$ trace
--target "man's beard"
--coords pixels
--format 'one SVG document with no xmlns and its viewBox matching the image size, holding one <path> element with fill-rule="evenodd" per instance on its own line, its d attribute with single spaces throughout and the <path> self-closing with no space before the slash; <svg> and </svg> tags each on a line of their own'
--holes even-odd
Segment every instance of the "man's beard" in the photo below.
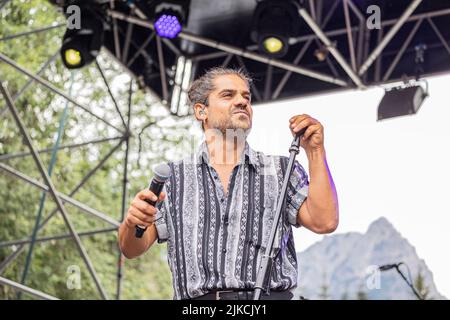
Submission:
<svg viewBox="0 0 450 320">
<path fill-rule="evenodd" d="M 214 129 L 219 130 L 222 134 L 225 137 L 230 134 L 234 136 L 238 135 L 243 134 L 246 139 L 251 130 L 252 125 L 251 124 L 251 120 L 249 125 L 243 125 L 237 120 L 233 118 L 234 114 L 233 114 L 228 118 L 223 120 L 219 120 L 212 123 L 210 123 L 211 128 Z"/>
</svg>

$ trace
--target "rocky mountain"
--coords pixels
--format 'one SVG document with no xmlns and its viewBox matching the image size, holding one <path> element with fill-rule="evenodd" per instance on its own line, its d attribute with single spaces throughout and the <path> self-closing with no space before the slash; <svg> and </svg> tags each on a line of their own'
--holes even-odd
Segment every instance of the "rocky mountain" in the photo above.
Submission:
<svg viewBox="0 0 450 320">
<path fill-rule="evenodd" d="M 422 277 L 422 294 L 427 290 L 426 299 L 447 299 L 438 292 L 434 283 L 432 273 L 428 268 L 424 260 L 419 258 L 414 247 L 397 231 L 387 219 L 380 218 L 371 224 L 365 234 L 353 232 L 328 236 L 297 255 L 299 263 L 299 285 L 295 292 L 296 297 L 302 296 L 309 299 L 416 299 L 413 292 L 394 267 L 385 271 L 379 271 L 378 266 L 403 262 L 398 269 L 409 279 L 408 267 L 410 270 L 412 282 L 417 284 L 418 277 Z"/>
</svg>

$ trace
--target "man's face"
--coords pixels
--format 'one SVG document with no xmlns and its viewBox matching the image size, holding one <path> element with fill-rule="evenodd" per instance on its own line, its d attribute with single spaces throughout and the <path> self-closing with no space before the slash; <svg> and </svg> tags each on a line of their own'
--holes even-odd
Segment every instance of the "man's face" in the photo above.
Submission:
<svg viewBox="0 0 450 320">
<path fill-rule="evenodd" d="M 208 100 L 209 104 L 208 109 L 208 116 L 205 122 L 205 129 L 217 129 L 224 133 L 225 133 L 226 129 L 241 129 L 248 133 L 252 126 L 252 119 L 253 113 L 251 105 L 251 97 L 249 89 L 245 81 L 236 75 L 224 75 L 215 78 L 213 81 L 214 85 L 214 89 L 210 94 Z"/>
</svg>

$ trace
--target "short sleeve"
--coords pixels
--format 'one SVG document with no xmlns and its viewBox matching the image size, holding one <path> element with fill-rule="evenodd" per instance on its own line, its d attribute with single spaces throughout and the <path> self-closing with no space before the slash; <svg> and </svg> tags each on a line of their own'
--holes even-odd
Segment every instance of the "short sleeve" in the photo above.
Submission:
<svg viewBox="0 0 450 320">
<path fill-rule="evenodd" d="M 309 183 L 308 176 L 305 170 L 298 161 L 295 161 L 293 170 L 290 179 L 288 186 L 286 202 L 286 210 L 288 222 L 292 225 L 296 227 L 300 227 L 300 224 L 298 224 L 297 219 L 298 212 L 302 204 L 306 200 L 308 193 L 309 187 Z"/>
<path fill-rule="evenodd" d="M 155 224 L 155 225 L 157 232 L 157 239 L 158 243 L 163 243 L 167 241 L 169 236 L 167 224 L 168 218 L 169 206 L 169 202 L 167 195 L 166 198 L 161 202 L 157 203 L 156 207 L 157 209 Z M 166 192 L 166 196 L 167 194 L 166 190 L 163 191 Z"/>
</svg>

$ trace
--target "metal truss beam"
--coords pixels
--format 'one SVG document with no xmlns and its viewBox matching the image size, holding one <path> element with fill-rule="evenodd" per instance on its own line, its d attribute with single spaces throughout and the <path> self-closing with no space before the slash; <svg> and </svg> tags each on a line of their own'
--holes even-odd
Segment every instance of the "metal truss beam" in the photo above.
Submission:
<svg viewBox="0 0 450 320">
<path fill-rule="evenodd" d="M 406 20 L 407 23 L 419 20 L 425 18 L 430 18 L 442 16 L 450 14 L 450 7 L 449 9 L 445 9 L 433 11 L 412 15 Z M 313 34 L 309 34 L 295 38 L 292 38 L 288 41 L 291 45 L 317 38 L 317 35 Z M 341 28 L 324 32 L 329 37 L 331 37 L 343 35 L 347 33 L 347 28 Z M 391 19 L 380 22 L 382 27 L 391 26 L 398 22 L 398 19 Z M 249 50 L 257 48 L 257 45 L 253 45 L 245 48 Z M 353 31 L 357 31 L 358 27 L 355 26 L 350 29 Z"/>
<path fill-rule="evenodd" d="M 397 65 L 407 48 L 413 38 L 421 25 L 423 20 L 418 20 L 411 31 L 406 39 L 403 43 L 401 48 L 400 49 L 383 77 L 383 81 L 387 81 L 393 71 Z"/>
<path fill-rule="evenodd" d="M 349 2 L 348 0 L 344 0 L 343 4 L 344 6 L 344 10 L 345 20 L 347 32 L 348 43 L 351 60 L 352 70 L 355 71 L 356 69 L 356 57 L 353 39 L 351 28 L 351 21 L 349 11 Z"/>
<path fill-rule="evenodd" d="M 292 74 L 292 71 L 287 71 L 272 94 L 272 99 L 276 99 L 279 95 Z M 302 47 L 302 48 L 295 58 L 293 62 L 296 66 L 300 61 L 304 55 L 307 51 L 315 38 L 310 38 Z M 321 24 L 322 30 L 327 25 L 334 13 L 339 3 L 339 0 L 335 1 L 329 10 L 326 17 L 325 18 Z"/>
<path fill-rule="evenodd" d="M 60 24 L 59 24 L 52 26 L 48 26 L 32 30 L 16 34 L 7 36 L 6 37 L 0 38 L 0 41 L 4 41 L 13 39 L 34 34 L 37 33 L 48 31 L 53 29 L 62 27 L 67 25 L 64 23 Z"/>
<path fill-rule="evenodd" d="M 76 106 L 82 109 L 99 120 L 103 122 L 107 125 L 113 128 L 119 132 L 124 133 L 123 131 L 104 119 L 103 117 L 97 115 L 84 106 L 75 101 L 75 99 L 70 96 L 66 94 L 49 82 L 36 75 L 15 63 L 15 62 L 5 55 L 0 52 L 0 60 L 8 64 L 20 72 L 26 75 L 42 85 L 51 91 L 63 97 L 72 103 Z"/>
<path fill-rule="evenodd" d="M 96 217 L 114 226 L 119 227 L 120 223 L 103 213 L 94 209 L 93 209 L 86 205 L 62 193 L 55 191 L 56 195 L 63 201 L 71 204 L 79 209 Z M 18 178 L 28 183 L 41 189 L 46 192 L 51 193 L 50 188 L 46 185 L 14 169 L 13 168 L 2 163 L 0 163 L 0 168 L 9 174 Z"/>
<path fill-rule="evenodd" d="M 93 266 L 81 241 L 69 218 L 66 210 L 53 184 L 43 165 L 39 155 L 33 145 L 31 139 L 25 126 L 21 119 L 17 110 L 8 92 L 0 81 L 0 90 L 5 99 L 17 125 L 20 130 L 25 142 L 30 149 L 37 167 L 48 188 L 53 199 L 62 215 L 63 219 L 73 238 L 82 258 L 84 261 L 94 281 L 101 296 L 105 299 L 107 298 L 106 293 L 101 284 Z"/>
<path fill-rule="evenodd" d="M 9 241 L 4 241 L 0 242 L 0 248 L 3 247 L 8 247 L 28 244 L 32 241 L 31 238 L 26 238 L 22 239 Z M 53 240 L 69 239 L 73 236 L 69 233 L 65 233 L 67 234 L 48 236 L 37 238 L 35 240 L 36 243 L 41 242 L 45 242 Z M 79 232 L 78 234 L 80 237 L 93 235 L 110 232 L 113 231 L 117 231 L 117 227 L 109 227 L 111 228 L 106 228 L 88 231 Z"/>
<path fill-rule="evenodd" d="M 58 51 L 47 60 L 40 68 L 36 74 L 38 76 L 55 60 L 58 55 L 59 57 L 59 51 Z M 25 85 L 12 97 L 13 102 L 15 102 L 29 87 L 34 81 L 34 79 L 29 79 Z M 3 110 L 0 111 L 0 116 L 4 115 L 2 114 L 8 110 L 9 109 L 5 106 Z"/>
<path fill-rule="evenodd" d="M 169 94 L 167 85 L 166 72 L 163 51 L 162 52 L 161 38 L 158 36 L 156 36 L 156 43 L 158 59 L 159 64 L 160 76 L 161 83 L 163 96 L 163 99 L 166 103 L 169 99 Z"/>
<path fill-rule="evenodd" d="M 387 33 L 383 39 L 368 57 L 359 70 L 358 74 L 361 76 L 365 73 L 375 60 L 381 53 L 402 26 L 406 23 L 408 19 L 417 7 L 423 0 L 414 0 L 408 7 L 402 15 Z"/>
<path fill-rule="evenodd" d="M 323 32 L 321 29 L 314 21 L 305 9 L 301 8 L 299 11 L 299 13 L 314 32 L 325 45 L 329 51 L 356 85 L 361 89 L 365 87 L 364 86 L 361 80 L 355 72 L 351 68 L 346 61 L 337 48 L 333 45 L 329 39 Z"/>
<path fill-rule="evenodd" d="M 75 144 L 62 145 L 57 148 L 58 150 L 71 149 L 88 145 L 101 143 L 116 140 L 124 138 L 120 136 L 118 137 L 106 138 L 94 140 L 86 142 Z M 29 152 L 21 152 L 17 153 L 0 155 L 0 161 L 4 161 L 16 158 L 17 158 L 29 156 L 32 154 Z M 46 149 L 37 150 L 38 153 L 48 153 L 52 151 L 54 149 L 50 148 L 46 148 Z"/>
<path fill-rule="evenodd" d="M 96 166 L 89 171 L 86 175 L 69 194 L 69 197 L 73 197 L 94 174 L 98 171 L 122 144 L 123 139 L 113 148 L 98 162 Z M 18 249 L 5 259 L 0 265 L 0 274 L 2 274 L 9 264 L 13 262 L 15 258 L 16 258 L 25 250 L 25 245 L 20 245 Z M 45 227 L 45 226 L 50 220 L 58 211 L 58 208 L 55 208 L 38 227 L 38 231 Z"/>
<path fill-rule="evenodd" d="M 0 284 L 6 285 L 11 287 L 22 292 L 29 294 L 40 299 L 47 300 L 60 300 L 57 298 L 42 292 L 23 285 L 21 284 L 8 279 L 0 276 Z"/>
<path fill-rule="evenodd" d="M 294 64 L 275 59 L 240 48 L 202 37 L 183 31 L 178 34 L 178 37 L 189 41 L 223 51 L 252 60 L 271 65 L 283 69 L 292 71 L 313 78 L 345 87 L 349 85 L 345 81 L 311 70 L 294 65 Z M 108 13 L 112 17 L 136 24 L 149 29 L 154 30 L 153 23 L 150 21 L 127 15 L 115 11 L 109 10 Z"/>
<path fill-rule="evenodd" d="M 125 129 L 126 130 L 128 130 L 128 128 L 125 122 L 122 114 L 120 111 L 120 110 L 109 85 L 105 75 L 97 59 L 95 60 L 96 66 L 102 78 L 110 96 L 112 100 L 116 110 L 120 118 Z"/>
<path fill-rule="evenodd" d="M 428 23 L 429 23 L 436 34 L 445 48 L 450 55 L 450 48 L 447 42 L 435 24 L 432 20 L 431 18 L 427 18 Z"/>
<path fill-rule="evenodd" d="M 128 135 L 125 140 L 125 156 L 123 166 L 122 196 L 121 211 L 121 221 L 125 220 L 124 219 L 127 208 L 128 196 L 128 174 L 129 156 L 130 136 Z M 120 300 L 121 296 L 123 276 L 124 257 L 118 245 L 118 261 L 117 278 L 116 299 Z M 132 100 L 133 86 L 133 82 L 134 81 L 130 80 L 128 106 L 127 127 L 130 128 L 131 116 Z"/>
</svg>

